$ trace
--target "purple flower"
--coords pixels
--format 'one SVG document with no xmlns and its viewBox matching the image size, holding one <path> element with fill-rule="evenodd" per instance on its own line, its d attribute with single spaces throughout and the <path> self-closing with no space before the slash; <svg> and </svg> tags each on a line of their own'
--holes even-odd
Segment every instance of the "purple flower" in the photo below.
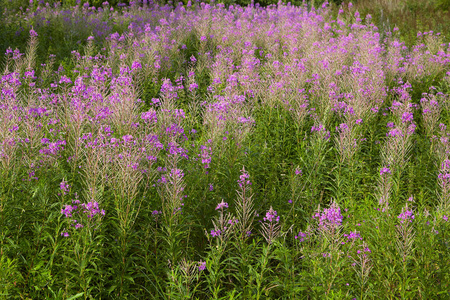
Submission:
<svg viewBox="0 0 450 300">
<path fill-rule="evenodd" d="M 216 207 L 216 210 L 227 208 L 228 208 L 228 203 L 227 203 L 222 200 Z"/>
<path fill-rule="evenodd" d="M 199 87 L 197 83 L 193 82 L 195 83 L 191 83 L 189 86 L 189 91 L 192 92 Z"/>
<path fill-rule="evenodd" d="M 169 174 L 171 178 L 176 179 L 182 179 L 184 176 L 184 174 L 182 170 L 180 169 L 175 168 L 171 170 Z"/>
<path fill-rule="evenodd" d="M 133 140 L 133 136 L 131 135 L 126 135 L 122 136 L 123 141 L 126 143 L 127 143 Z"/>
<path fill-rule="evenodd" d="M 142 69 L 142 66 L 140 62 L 138 61 L 134 61 L 132 64 L 132 68 L 133 70 Z"/>
<path fill-rule="evenodd" d="M 207 169 L 211 166 L 209 165 L 211 162 L 212 148 L 204 145 L 201 145 L 200 147 L 201 153 L 198 155 L 201 157 L 201 161 L 204 166 L 205 169 Z"/>
<path fill-rule="evenodd" d="M 70 84 L 72 83 L 71 79 L 64 75 L 62 76 L 61 77 L 59 83 L 61 84 L 63 83 Z"/>
<path fill-rule="evenodd" d="M 96 215 L 100 215 L 99 214 L 104 216 L 105 215 L 105 211 L 103 209 L 101 210 L 100 211 L 98 202 L 94 201 L 91 201 L 86 204 L 84 203 L 81 204 L 81 206 L 84 210 L 83 209 L 83 213 L 87 214 L 90 219 Z"/>
<path fill-rule="evenodd" d="M 280 218 L 281 217 L 277 216 L 277 211 L 273 210 L 272 206 L 267 212 L 266 215 L 263 219 L 264 221 L 273 222 L 275 221 L 277 223 L 279 222 Z"/>
<path fill-rule="evenodd" d="M 339 130 L 344 131 L 348 130 L 349 127 L 348 126 L 346 123 L 341 123 L 337 129 L 341 129 Z"/>
<path fill-rule="evenodd" d="M 60 184 L 60 189 L 65 192 L 64 193 L 65 195 L 67 191 L 68 192 L 70 187 L 67 182 L 63 180 Z"/>
<path fill-rule="evenodd" d="M 35 29 L 31 29 L 29 32 L 31 37 L 36 37 L 39 35 L 36 33 L 37 32 L 33 30 Z"/>
<path fill-rule="evenodd" d="M 64 214 L 66 218 L 68 218 L 72 217 L 72 212 L 77 209 L 77 206 L 65 205 L 64 204 L 64 208 L 61 210 L 61 214 Z"/>
<path fill-rule="evenodd" d="M 252 184 L 250 180 L 248 179 L 250 178 L 248 173 L 246 172 L 244 168 L 241 171 L 240 180 L 239 178 L 238 183 L 241 188 L 246 185 L 250 185 Z"/>
<path fill-rule="evenodd" d="M 412 122 L 413 118 L 413 113 L 408 112 L 404 112 L 406 113 L 403 113 L 402 117 L 402 121 L 403 123 Z"/>
<path fill-rule="evenodd" d="M 409 210 L 407 206 L 404 209 L 403 207 L 401 214 L 399 214 L 397 218 L 400 219 L 400 223 L 408 222 L 412 222 L 412 221 L 415 217 L 412 210 Z"/>
<path fill-rule="evenodd" d="M 323 232 L 326 231 L 333 231 L 342 225 L 343 215 L 342 217 L 341 211 L 339 207 L 336 202 L 333 202 L 330 207 L 331 208 L 326 209 L 325 208 L 321 214 L 321 212 L 317 212 L 313 217 L 313 219 L 317 218 L 319 222 L 319 230 Z"/>
<path fill-rule="evenodd" d="M 412 123 L 408 126 L 407 130 L 407 134 L 410 135 L 414 133 L 415 131 L 416 125 L 413 123 Z"/>
<path fill-rule="evenodd" d="M 147 122 L 154 123 L 158 122 L 157 121 L 157 118 L 156 111 L 152 110 L 149 111 L 145 112 L 144 111 L 141 115 L 141 119 Z"/>
<path fill-rule="evenodd" d="M 299 242 L 303 242 L 307 237 L 308 236 L 307 232 L 303 232 L 301 231 L 297 234 L 299 235 L 294 236 L 296 237 L 294 238 L 299 240 Z"/>
<path fill-rule="evenodd" d="M 358 239 L 362 240 L 362 238 L 359 233 L 355 230 L 354 232 L 350 232 L 349 234 L 344 234 L 345 238 L 346 236 L 349 241 L 350 241 Z"/>
<path fill-rule="evenodd" d="M 206 268 L 206 262 L 200 261 L 201 262 L 197 262 L 199 263 L 198 270 L 200 271 L 204 271 Z"/>
<path fill-rule="evenodd" d="M 385 167 L 384 167 L 380 169 L 380 175 L 383 176 L 385 174 L 391 174 L 391 170 L 389 168 Z"/>
<path fill-rule="evenodd" d="M 216 230 L 211 230 L 211 236 L 214 237 L 218 237 L 221 233 L 221 231 L 220 230 L 214 231 Z"/>
<path fill-rule="evenodd" d="M 317 132 L 321 134 L 323 139 L 326 140 L 328 140 L 330 137 L 330 132 L 326 130 L 326 128 L 321 124 L 317 125 L 319 126 L 312 126 L 311 131 L 312 132 Z"/>
<path fill-rule="evenodd" d="M 401 130 L 397 128 L 395 128 L 393 129 L 387 133 L 387 136 L 393 137 L 397 137 L 398 136 L 403 137 L 403 134 Z"/>
</svg>

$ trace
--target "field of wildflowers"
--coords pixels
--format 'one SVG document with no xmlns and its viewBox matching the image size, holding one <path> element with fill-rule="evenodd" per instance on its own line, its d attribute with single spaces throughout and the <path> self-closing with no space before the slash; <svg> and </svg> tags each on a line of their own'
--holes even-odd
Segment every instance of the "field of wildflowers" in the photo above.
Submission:
<svg viewBox="0 0 450 300">
<path fill-rule="evenodd" d="M 112 6 L 106 2 L 98 8 L 78 2 L 71 8 L 32 2 L 34 9 L 3 13 L 1 46 L 5 51 L 0 80 L 0 299 L 449 299 L 450 295 L 450 113 L 450 46 L 438 32 L 419 32 L 412 47 L 402 42 L 398 27 L 388 31 L 377 28 L 370 15 L 362 16 L 351 3 L 333 9 L 326 3 L 320 6 L 281 4 L 265 7 L 193 2 L 171 6 L 148 1 Z M 27 39 L 25 49 L 9 48 L 25 34 Z"/>
</svg>

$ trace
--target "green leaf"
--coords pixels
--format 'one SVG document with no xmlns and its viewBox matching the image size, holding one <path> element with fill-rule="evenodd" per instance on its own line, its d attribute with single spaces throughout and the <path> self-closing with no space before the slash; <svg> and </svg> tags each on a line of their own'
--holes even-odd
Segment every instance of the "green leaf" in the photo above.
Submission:
<svg viewBox="0 0 450 300">
<path fill-rule="evenodd" d="M 71 300 L 79 298 L 84 295 L 84 292 L 80 292 L 82 293 L 79 293 L 67 299 L 67 300 Z"/>
</svg>

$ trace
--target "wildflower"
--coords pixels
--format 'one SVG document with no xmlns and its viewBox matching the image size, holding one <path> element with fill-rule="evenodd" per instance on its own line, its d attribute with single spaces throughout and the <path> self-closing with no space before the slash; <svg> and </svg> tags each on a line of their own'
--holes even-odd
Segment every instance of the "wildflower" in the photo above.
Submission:
<svg viewBox="0 0 450 300">
<path fill-rule="evenodd" d="M 250 180 L 247 180 L 250 178 L 248 173 L 246 172 L 244 168 L 241 170 L 242 174 L 240 176 L 240 180 L 239 178 L 238 183 L 241 188 L 245 185 L 250 185 L 252 184 Z"/>
<path fill-rule="evenodd" d="M 389 168 L 385 167 L 383 167 L 380 171 L 380 175 L 383 176 L 385 174 L 391 174 L 391 170 Z"/>
<path fill-rule="evenodd" d="M 67 182 L 63 180 L 60 184 L 60 188 L 64 193 L 65 194 L 69 191 L 69 187 L 70 187 Z"/>
<path fill-rule="evenodd" d="M 281 217 L 277 216 L 277 211 L 273 210 L 272 206 L 267 212 L 265 217 L 262 219 L 265 221 L 271 222 L 275 221 L 277 223 L 279 222 L 280 218 Z"/>
<path fill-rule="evenodd" d="M 299 235 L 294 236 L 296 237 L 294 238 L 299 240 L 299 242 L 303 242 L 307 237 L 307 233 L 305 232 L 300 231 L 298 234 Z"/>
<path fill-rule="evenodd" d="M 386 135 L 392 137 L 399 137 L 397 136 L 403 137 L 403 134 L 401 130 L 397 128 L 392 129 L 394 130 L 389 131 Z"/>
<path fill-rule="evenodd" d="M 206 268 L 206 262 L 202 261 L 198 262 L 199 265 L 198 268 L 199 271 L 204 271 Z"/>
<path fill-rule="evenodd" d="M 407 130 L 407 134 L 410 135 L 414 133 L 415 131 L 416 125 L 413 123 L 412 123 L 408 126 Z"/>
<path fill-rule="evenodd" d="M 342 225 L 343 216 L 342 215 L 339 207 L 336 202 L 333 202 L 330 207 L 331 208 L 325 209 L 324 209 L 322 213 L 318 212 L 313 216 L 313 218 L 317 218 L 319 222 L 319 230 L 323 232 L 326 231 L 332 230 L 333 232 L 338 227 Z"/>
<path fill-rule="evenodd" d="M 216 209 L 217 210 L 225 208 L 228 208 L 228 203 L 227 203 L 222 200 L 217 206 Z"/>
<path fill-rule="evenodd" d="M 339 130 L 340 129 L 341 131 L 345 131 L 349 129 L 348 125 L 345 123 L 341 123 L 338 128 L 335 129 Z"/>
<path fill-rule="evenodd" d="M 134 61 L 132 64 L 132 68 L 133 70 L 142 69 L 142 66 L 140 62 L 138 61 Z"/>
<path fill-rule="evenodd" d="M 218 237 L 221 233 L 221 231 L 219 230 L 215 231 L 217 230 L 211 230 L 211 232 L 210 232 L 212 237 Z"/>
<path fill-rule="evenodd" d="M 355 230 L 354 232 L 350 232 L 349 234 L 344 234 L 345 237 L 350 241 L 358 239 L 362 240 L 362 238 L 359 233 Z"/>
<path fill-rule="evenodd" d="M 35 30 L 34 32 L 34 29 L 31 29 L 30 32 L 29 31 L 31 37 L 37 37 L 38 35 Z"/>
<path fill-rule="evenodd" d="M 413 118 L 413 114 L 409 112 L 405 112 L 404 114 L 403 112 L 402 119 L 402 123 L 412 122 Z"/>
<path fill-rule="evenodd" d="M 400 219 L 400 223 L 409 222 L 407 221 L 412 222 L 412 221 L 415 217 L 413 213 L 413 211 L 408 209 L 408 207 L 407 205 L 404 209 L 403 207 L 401 214 L 399 214 L 397 218 Z"/>
</svg>

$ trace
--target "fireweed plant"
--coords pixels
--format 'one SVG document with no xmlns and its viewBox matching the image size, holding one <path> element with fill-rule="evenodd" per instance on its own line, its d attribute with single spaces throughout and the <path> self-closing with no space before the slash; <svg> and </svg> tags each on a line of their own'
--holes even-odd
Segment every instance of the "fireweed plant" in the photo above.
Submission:
<svg viewBox="0 0 450 300">
<path fill-rule="evenodd" d="M 401 42 L 399 30 L 382 31 L 373 24 L 370 15 L 361 16 L 350 3 L 333 10 L 326 3 L 317 9 L 309 5 L 237 6 L 189 1 L 184 4 L 159 6 L 157 1 L 130 1 L 130 5 L 92 7 L 81 2 L 70 9 L 34 1 L 34 10 L 6 13 L 4 22 L 21 28 L 18 36 L 26 35 L 27 47 L 6 49 L 0 77 L 0 294 L 3 299 L 216 299 L 443 299 L 450 296 L 449 218 L 450 214 L 450 134 L 449 127 L 450 49 L 437 32 L 421 32 L 412 48 Z M 50 37 L 60 41 L 62 52 L 42 51 Z M 66 41 L 51 30 L 54 26 L 66 30 Z M 65 49 L 75 40 L 81 41 L 76 47 Z"/>
</svg>

